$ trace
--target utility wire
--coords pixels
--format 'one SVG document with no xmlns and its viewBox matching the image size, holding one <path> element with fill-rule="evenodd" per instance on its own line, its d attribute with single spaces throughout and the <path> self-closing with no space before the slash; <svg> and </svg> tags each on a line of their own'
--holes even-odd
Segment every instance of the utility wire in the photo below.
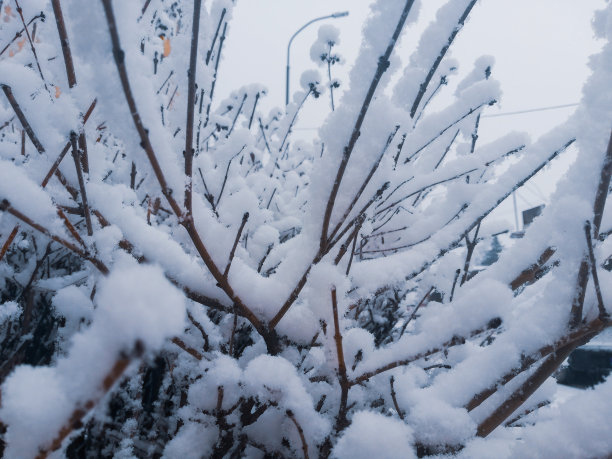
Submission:
<svg viewBox="0 0 612 459">
<path fill-rule="evenodd" d="M 572 103 L 566 104 L 553 106 L 549 106 L 536 108 L 517 111 L 511 112 L 506 112 L 494 114 L 483 114 L 480 118 L 488 118 L 508 116 L 521 114 L 552 110 L 571 107 L 579 105 L 579 103 Z M 292 130 L 318 130 L 318 127 L 296 127 Z"/>
<path fill-rule="evenodd" d="M 543 107 L 530 109 L 511 112 L 507 112 L 495 114 L 487 114 L 480 116 L 483 118 L 487 118 L 507 116 L 528 113 L 557 109 L 575 106 L 580 105 L 577 103 L 570 103 L 572 104 L 567 104 L 552 106 Z"/>
</svg>

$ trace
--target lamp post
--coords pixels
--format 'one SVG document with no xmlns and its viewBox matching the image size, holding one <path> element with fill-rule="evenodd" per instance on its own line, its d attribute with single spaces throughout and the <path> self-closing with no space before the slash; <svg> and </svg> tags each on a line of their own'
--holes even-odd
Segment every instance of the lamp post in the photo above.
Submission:
<svg viewBox="0 0 612 459">
<path fill-rule="evenodd" d="M 345 11 L 343 12 L 337 12 L 330 15 L 320 17 L 312 19 L 297 30 L 291 37 L 288 43 L 287 50 L 286 77 L 286 106 L 289 102 L 289 92 L 290 70 L 290 49 L 293 39 L 302 31 L 307 27 L 313 23 L 321 20 L 333 18 L 339 18 L 343 17 L 348 16 L 349 12 Z"/>
</svg>

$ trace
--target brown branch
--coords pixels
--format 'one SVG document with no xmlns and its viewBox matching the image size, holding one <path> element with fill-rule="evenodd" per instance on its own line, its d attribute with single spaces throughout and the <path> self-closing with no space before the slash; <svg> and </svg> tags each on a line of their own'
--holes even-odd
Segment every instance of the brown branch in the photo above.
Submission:
<svg viewBox="0 0 612 459">
<path fill-rule="evenodd" d="M 82 258 L 91 262 L 102 274 L 108 274 L 109 270 L 104 263 L 88 253 L 84 251 L 70 242 L 51 233 L 46 228 L 30 219 L 19 211 L 11 206 L 8 200 L 5 199 L 0 202 L 0 211 L 5 211 L 17 218 L 38 231 L 67 248 Z"/>
<path fill-rule="evenodd" d="M 70 135 L 70 140 L 72 148 L 72 155 L 74 160 L 80 191 L 82 204 L 87 228 L 88 236 L 93 236 L 93 229 L 86 191 L 81 162 L 80 157 L 80 152 L 77 145 L 77 135 L 73 130 Z"/>
<path fill-rule="evenodd" d="M 397 413 L 401 420 L 404 420 L 404 415 L 398 404 L 396 396 L 396 393 L 394 389 L 394 376 L 390 376 L 390 382 L 391 394 L 392 400 Z"/>
<path fill-rule="evenodd" d="M 337 302 L 336 289 L 334 286 L 331 291 L 332 307 L 334 323 L 334 340 L 336 345 L 336 349 L 338 361 L 338 375 L 341 391 L 341 395 L 339 411 L 337 417 L 335 429 L 338 432 L 348 426 L 347 411 L 348 393 L 351 385 L 348 379 L 343 350 L 342 339 L 342 335 L 340 331 Z"/>
<path fill-rule="evenodd" d="M 231 265 L 234 258 L 236 249 L 240 239 L 241 235 L 249 217 L 249 213 L 245 212 L 243 216 L 242 221 L 237 233 L 236 237 L 229 255 L 228 262 L 224 271 L 223 276 L 227 280 L 229 272 Z"/>
<path fill-rule="evenodd" d="M 233 320 L 233 324 L 229 342 L 229 350 L 228 354 L 233 357 L 234 353 L 234 343 L 235 335 L 237 327 L 238 315 L 234 312 Z"/>
<path fill-rule="evenodd" d="M 413 103 L 410 113 L 411 118 L 414 118 L 419 105 L 426 91 L 429 84 L 442 60 L 453 42 L 459 31 L 460 31 L 477 0 L 472 0 L 468 5 L 466 9 L 458 21 L 458 25 L 453 30 L 446 43 L 440 52 L 429 71 L 425 79 L 421 85 L 418 93 Z"/>
<path fill-rule="evenodd" d="M 63 15 L 61 7 L 60 0 L 52 0 L 52 5 L 62 49 L 69 87 L 72 88 L 77 84 L 76 75 L 67 33 Z"/>
<path fill-rule="evenodd" d="M 177 337 L 175 337 L 171 339 L 172 343 L 173 343 L 186 352 L 198 360 L 202 360 L 204 358 L 203 357 L 201 353 L 185 344 L 185 342 L 181 339 Z"/>
<path fill-rule="evenodd" d="M 309 459 L 308 449 L 308 445 L 305 438 L 303 429 L 295 417 L 291 410 L 286 410 L 286 414 L 291 420 L 295 426 L 297 430 L 302 444 L 302 448 L 304 456 L 304 459 Z"/>
<path fill-rule="evenodd" d="M 322 248 L 327 245 L 328 237 L 328 231 L 335 201 L 346 168 L 349 160 L 360 134 L 360 130 L 379 82 L 390 64 L 389 59 L 401 32 L 414 1 L 415 0 L 406 0 L 405 4 L 385 53 L 379 57 L 377 68 L 369 87 L 355 124 L 348 142 L 344 149 L 343 154 L 330 195 L 328 199 L 324 216 L 321 234 L 320 247 Z"/>
<path fill-rule="evenodd" d="M 201 334 L 203 339 L 204 339 L 204 351 L 207 352 L 209 351 L 209 340 L 208 336 L 203 327 L 193 316 L 188 310 L 187 312 L 187 316 L 191 323 L 198 329 Z"/>
<path fill-rule="evenodd" d="M 467 338 L 455 336 L 453 338 L 439 346 L 413 355 L 405 359 L 395 361 L 371 371 L 364 373 L 351 381 L 350 384 L 354 385 L 362 383 L 377 375 L 400 366 L 404 366 L 421 359 L 445 350 L 454 346 L 464 344 Z M 472 331 L 468 336 L 471 338 L 480 334 L 489 329 L 498 327 L 501 323 L 501 319 L 492 319 L 485 327 L 478 329 Z"/>
<path fill-rule="evenodd" d="M 16 225 L 0 249 L 0 262 L 4 257 L 5 255 L 12 242 L 18 233 L 19 227 L 19 225 Z"/>
<path fill-rule="evenodd" d="M 186 218 L 192 218 L 192 196 L 193 158 L 194 154 L 193 141 L 194 118 L 196 85 L 195 81 L 196 77 L 197 50 L 198 44 L 200 20 L 201 0 L 194 0 L 193 5 L 192 35 L 191 40 L 190 59 L 188 73 L 188 87 L 187 104 L 186 125 L 185 130 L 186 134 L 184 156 L 185 154 L 185 174 L 187 177 L 187 184 L 185 192 L 185 198 Z"/>
<path fill-rule="evenodd" d="M 605 321 L 609 316 L 609 315 L 605 307 L 601 291 L 597 270 L 597 266 L 596 259 L 594 253 L 591 236 L 591 225 L 588 220 L 585 225 L 585 231 L 589 258 L 591 271 L 598 304 L 599 318 Z"/>
<path fill-rule="evenodd" d="M 603 321 L 598 318 L 577 330 L 575 330 L 551 344 L 544 346 L 527 356 L 522 355 L 520 365 L 512 369 L 502 376 L 493 384 L 474 396 L 465 406 L 468 411 L 472 411 L 496 392 L 498 387 L 506 384 L 519 374 L 529 369 L 532 365 L 548 355 L 568 346 L 578 347 L 580 343 L 585 342 L 605 328 L 610 326 L 612 323 Z"/>
<path fill-rule="evenodd" d="M 60 154 L 56 159 L 52 166 L 43 180 L 41 184 L 43 188 L 47 185 L 52 176 L 56 173 L 60 164 L 71 146 L 71 142 L 69 140 L 65 145 Z M 83 125 L 86 124 L 92 113 L 97 103 L 97 99 L 94 99 L 87 111 L 83 117 Z"/>
<path fill-rule="evenodd" d="M 425 303 L 434 289 L 436 287 L 432 286 L 430 288 L 417 305 L 408 319 L 404 324 L 401 331 L 399 338 L 401 338 L 403 335 L 409 323 L 415 318 L 418 311 Z"/>
<path fill-rule="evenodd" d="M 19 15 L 25 31 L 33 56 L 34 56 L 38 71 L 46 91 L 50 94 L 50 92 L 48 88 L 44 77 L 34 45 L 23 15 L 23 11 L 19 4 L 18 0 L 15 0 L 16 8 Z"/>
<path fill-rule="evenodd" d="M 0 52 L 0 56 L 2 56 L 7 49 L 19 38 L 20 38 L 25 30 L 25 28 L 20 29 L 15 35 Z M 28 26 L 34 22 L 35 20 L 40 19 L 44 21 L 45 17 L 44 13 L 42 12 L 32 18 L 27 24 L 27 26 Z M 3 2 L 0 2 L 0 6 L 1 4 Z"/>
<path fill-rule="evenodd" d="M 230 138 L 229 137 L 233 131 L 235 125 L 244 105 L 244 103 L 247 97 L 247 96 L 246 92 L 243 96 L 243 97 L 236 113 L 233 119 L 232 123 L 228 132 L 226 135 L 226 138 Z"/>
<path fill-rule="evenodd" d="M 88 248 L 87 247 L 85 243 L 82 239 L 80 235 L 69 220 L 61 208 L 58 207 L 57 210 L 58 216 L 63 220 L 64 224 L 68 230 L 77 242 L 79 242 L 84 249 Z"/>
<path fill-rule="evenodd" d="M 466 246 L 467 252 L 463 270 L 465 270 L 461 280 L 460 285 L 461 287 L 468 279 L 469 273 L 469 269 L 472 256 L 478 241 L 478 234 L 480 227 L 480 222 L 476 227 L 474 236 L 471 242 L 467 234 L 465 235 Z"/>
<path fill-rule="evenodd" d="M 328 239 L 332 239 L 346 220 L 364 191 L 367 185 L 368 185 L 379 166 L 382 159 L 398 131 L 400 126 L 396 125 L 393 131 L 389 135 L 386 142 L 377 159 L 371 168 L 368 174 L 362 183 L 361 186 L 353 198 L 353 199 L 345 211 L 342 217 L 330 234 Z"/>
<path fill-rule="evenodd" d="M 608 194 L 612 172 L 612 130 L 611 132 L 609 141 L 601 172 L 600 179 L 596 194 L 594 205 L 593 232 L 593 238 L 598 240 L 599 236 L 600 228 L 606 201 Z"/>
<path fill-rule="evenodd" d="M 10 86 L 4 84 L 0 84 L 5 95 L 10 104 L 13 109 L 23 128 L 39 153 L 41 154 L 45 152 L 44 148 L 35 134 L 32 128 L 20 107 L 13 94 Z"/>
<path fill-rule="evenodd" d="M 594 222 L 593 226 L 594 236 L 597 239 L 604 210 L 610 183 L 610 179 L 612 172 L 612 132 L 601 170 L 600 180 L 596 192 L 593 211 L 594 215 Z M 579 269 L 575 295 L 572 303 L 570 315 L 570 326 L 576 328 L 582 319 L 584 300 L 588 283 L 589 277 L 588 273 L 589 269 L 588 254 L 585 253 Z"/>
<path fill-rule="evenodd" d="M 529 283 L 533 283 L 537 278 L 538 273 L 540 272 L 543 267 L 554 254 L 556 250 L 554 248 L 548 247 L 540 256 L 537 262 L 532 265 L 524 270 L 515 278 L 509 284 L 512 290 L 516 290 L 522 286 Z"/>
</svg>

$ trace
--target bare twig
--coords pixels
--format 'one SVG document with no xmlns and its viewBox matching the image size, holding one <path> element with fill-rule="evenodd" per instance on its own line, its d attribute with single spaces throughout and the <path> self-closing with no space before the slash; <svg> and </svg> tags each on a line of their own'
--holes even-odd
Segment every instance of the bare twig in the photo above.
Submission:
<svg viewBox="0 0 612 459">
<path fill-rule="evenodd" d="M 186 230 L 198 253 L 221 288 L 264 339 L 269 350 L 272 354 L 276 354 L 280 351 L 277 337 L 273 330 L 267 328 L 243 302 L 235 293 L 211 257 L 192 221 L 184 219 L 183 211 L 172 195 L 172 191 L 168 185 L 149 138 L 148 133 L 142 123 L 131 89 L 124 60 L 125 56 L 121 47 L 111 0 L 102 0 L 113 47 L 113 52 L 124 94 L 134 123 L 141 140 L 141 144 L 151 164 L 164 196 L 177 217 Z"/>
<path fill-rule="evenodd" d="M 84 179 L 82 169 L 81 170 L 80 152 L 77 145 L 77 134 L 73 131 L 70 135 L 70 139 L 72 147 L 72 155 L 74 160 L 80 189 L 81 199 L 85 217 L 88 235 L 93 236 L 93 230 L 87 197 Z"/>
<path fill-rule="evenodd" d="M 46 91 L 51 95 L 45 80 L 39 61 L 32 39 L 28 29 L 23 15 L 23 11 L 19 4 L 18 0 L 15 0 L 16 8 L 19 15 L 29 43 L 33 56 L 34 56 L 38 71 Z"/>
<path fill-rule="evenodd" d="M 430 288 L 417 305 L 410 316 L 406 321 L 403 326 L 399 337 L 401 338 L 403 335 L 409 323 L 415 318 L 418 311 L 422 306 L 426 304 L 426 300 L 428 299 L 430 295 L 433 291 L 435 287 L 431 286 Z"/>
<path fill-rule="evenodd" d="M 382 56 L 380 56 L 375 74 L 371 82 L 350 137 L 348 142 L 344 149 L 342 159 L 338 169 L 330 195 L 328 199 L 324 216 L 320 241 L 320 247 L 326 247 L 328 239 L 328 231 L 335 201 L 345 171 L 349 160 L 360 134 L 361 127 L 369 108 L 372 99 L 384 72 L 386 71 L 390 64 L 389 60 L 402 29 L 413 4 L 415 0 L 406 0 L 405 4 L 387 48 Z"/>
<path fill-rule="evenodd" d="M 377 159 L 371 168 L 368 174 L 362 183 L 361 186 L 353 198 L 353 199 L 345 211 L 343 215 L 329 236 L 329 239 L 333 239 L 334 236 L 346 220 L 372 178 L 379 166 L 381 161 L 398 130 L 400 126 L 396 125 L 393 131 L 389 135 L 386 142 Z"/>
<path fill-rule="evenodd" d="M 429 84 L 442 60 L 459 32 L 477 0 L 471 0 L 466 9 L 458 21 L 458 25 L 453 30 L 447 42 L 442 49 L 434 62 L 420 88 L 418 93 L 413 103 L 410 113 L 411 118 L 414 118 L 419 105 L 426 91 Z"/>
<path fill-rule="evenodd" d="M 21 30 L 17 32 L 13 38 L 9 41 L 5 47 L 0 50 L 0 56 L 18 39 L 20 38 L 25 30 L 25 28 L 22 28 Z M 44 13 L 42 12 L 37 15 L 36 15 L 27 23 L 27 27 L 28 26 L 34 22 L 35 20 L 40 19 L 44 21 L 45 17 Z M 3 1 L 0 1 L 0 6 L 2 2 Z"/>
<path fill-rule="evenodd" d="M 192 218 L 192 195 L 193 157 L 195 152 L 193 146 L 193 138 L 195 99 L 196 83 L 195 85 L 196 73 L 197 53 L 199 34 L 201 4 L 201 0 L 194 0 L 193 5 L 193 10 L 192 31 L 190 57 L 188 73 L 188 84 L 187 109 L 185 133 L 186 133 L 184 154 L 185 156 L 185 174 L 187 177 L 187 183 L 185 193 L 185 198 L 186 218 Z"/>
<path fill-rule="evenodd" d="M 57 435 L 48 447 L 41 449 L 35 459 L 46 459 L 50 453 L 59 450 L 63 442 L 71 433 L 81 425 L 81 421 L 96 405 L 99 401 L 115 384 L 119 380 L 126 370 L 131 362 L 133 357 L 124 354 L 120 356 L 103 380 L 100 388 L 100 392 L 96 399 L 91 399 L 87 401 L 81 406 L 74 410 L 69 420 L 60 430 Z M 143 353 L 143 347 L 141 343 L 137 342 L 133 353 L 136 358 Z"/>
<path fill-rule="evenodd" d="M 88 253 L 84 251 L 70 242 L 53 234 L 47 229 L 41 225 L 35 222 L 25 215 L 16 209 L 12 208 L 8 200 L 5 199 L 0 202 L 0 211 L 5 211 L 9 213 L 33 228 L 67 248 L 85 260 L 90 261 L 102 274 L 108 274 L 109 270 L 104 263 Z"/>
<path fill-rule="evenodd" d="M 198 360 L 202 360 L 203 358 L 202 354 L 196 350 L 185 344 L 185 342 L 181 339 L 177 337 L 173 337 L 171 341 L 180 348 Z"/>
<path fill-rule="evenodd" d="M 52 166 L 41 183 L 41 187 L 45 188 L 51 178 L 56 172 L 64 157 L 69 150 L 71 146 L 71 142 L 69 140 L 65 145 L 60 154 L 56 159 Z M 92 113 L 97 103 L 97 99 L 94 99 L 87 111 L 83 117 L 83 125 L 86 124 Z"/>
<path fill-rule="evenodd" d="M 401 420 L 404 420 L 404 415 L 398 404 L 396 396 L 396 393 L 394 389 L 394 376 L 391 376 L 390 379 L 391 396 L 396 411 Z"/>
<path fill-rule="evenodd" d="M 39 153 L 41 154 L 45 152 L 44 148 L 35 134 L 32 128 L 16 100 L 13 94 L 10 86 L 4 84 L 0 84 L 6 97 L 14 111 L 22 126 L 28 136 L 32 142 Z"/>
<path fill-rule="evenodd" d="M 236 249 L 238 244 L 244 228 L 247 222 L 250 214 L 246 211 L 243 215 L 242 221 L 237 233 L 234 243 L 230 252 L 228 262 L 225 269 L 223 276 L 226 280 L 227 279 L 232 262 L 234 258 Z"/>
<path fill-rule="evenodd" d="M 591 225 L 588 220 L 585 225 L 585 231 L 589 258 L 591 271 L 592 276 L 598 304 L 599 317 L 603 320 L 607 319 L 610 316 L 606 310 L 604 303 L 598 278 L 597 270 L 597 266 L 596 259 L 594 253 L 591 236 Z"/>
<path fill-rule="evenodd" d="M 241 112 L 247 97 L 247 94 L 245 93 L 237 110 L 232 122 L 231 126 L 226 135 L 226 138 L 230 138 L 229 137 L 233 131 L 234 128 L 237 120 Z"/>
<path fill-rule="evenodd" d="M 63 15 L 61 7 L 60 0 L 52 0 L 52 6 L 60 39 L 67 76 L 67 79 L 69 84 L 69 88 L 73 88 L 77 84 L 76 75 L 67 33 Z"/>
<path fill-rule="evenodd" d="M 334 323 L 334 339 L 336 346 L 336 350 L 338 362 L 338 375 L 341 391 L 341 396 L 339 410 L 336 422 L 336 431 L 340 431 L 348 426 L 347 411 L 348 393 L 351 385 L 349 382 L 344 357 L 342 341 L 342 335 L 340 331 L 337 302 L 336 289 L 334 286 L 331 291 L 332 307 Z"/>
<path fill-rule="evenodd" d="M 468 279 L 469 275 L 469 269 L 472 256 L 478 241 L 478 234 L 480 227 L 480 222 L 476 227 L 474 236 L 472 240 L 469 239 L 469 235 L 465 235 L 466 247 L 467 252 L 463 270 L 464 272 L 460 284 L 461 287 Z"/>
<path fill-rule="evenodd" d="M 308 445 L 305 438 L 303 429 L 295 417 L 291 410 L 286 410 L 286 414 L 291 420 L 295 426 L 297 430 L 302 444 L 302 448 L 304 456 L 304 459 L 309 459 L 308 449 Z"/>
</svg>

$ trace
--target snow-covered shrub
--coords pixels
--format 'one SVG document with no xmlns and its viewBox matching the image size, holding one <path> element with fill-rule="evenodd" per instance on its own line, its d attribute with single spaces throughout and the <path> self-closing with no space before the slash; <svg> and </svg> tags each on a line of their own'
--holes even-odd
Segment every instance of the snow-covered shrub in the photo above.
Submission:
<svg viewBox="0 0 612 459">
<path fill-rule="evenodd" d="M 532 144 L 525 134 L 511 133 L 487 145 L 478 142 L 479 116 L 502 97 L 490 56 L 479 59 L 445 108 L 434 112 L 429 102 L 443 91 L 459 64 L 446 54 L 477 0 L 447 0 L 403 69 L 393 52 L 404 30 L 416 18 L 420 1 L 379 0 L 372 5 L 359 56 L 343 92 L 312 144 L 294 141 L 291 134 L 301 107 L 335 86 L 330 71 L 338 38 L 334 30 L 324 28 L 312 50 L 328 68 L 327 82 L 312 70 L 302 77 L 302 90 L 285 109 L 262 114 L 258 102 L 267 92 L 258 84 L 241 88 L 222 101 L 213 93 L 234 4 L 231 0 L 170 0 L 146 1 L 10 0 L 0 12 L 0 55 L 0 357 L 2 443 L 5 457 L 321 457 L 408 457 L 444 453 L 475 457 L 536 455 L 601 456 L 612 452 L 612 440 L 602 425 L 612 409 L 609 382 L 560 406 L 546 406 L 556 388 L 549 378 L 571 351 L 612 324 L 605 306 L 612 298 L 610 273 L 598 267 L 611 253 L 609 212 L 603 215 L 612 169 L 612 89 L 612 44 L 595 57 L 581 106 L 569 121 Z M 477 244 L 500 233 L 488 217 L 502 201 L 571 146 L 578 157 L 541 217 L 485 271 L 475 274 L 472 257 Z M 612 38 L 612 5 L 594 23 L 601 38 Z M 393 88 L 388 88 L 392 72 L 402 72 Z"/>
</svg>

